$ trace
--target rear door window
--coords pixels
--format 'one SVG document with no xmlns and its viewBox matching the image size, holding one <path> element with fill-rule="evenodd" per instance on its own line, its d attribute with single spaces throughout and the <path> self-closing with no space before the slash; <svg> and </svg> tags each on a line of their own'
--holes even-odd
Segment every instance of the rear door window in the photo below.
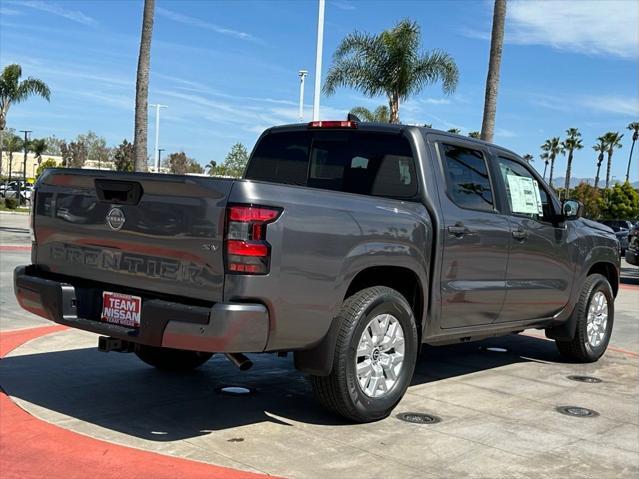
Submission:
<svg viewBox="0 0 639 479">
<path fill-rule="evenodd" d="M 413 199 L 417 197 L 418 185 L 415 164 L 410 145 L 407 139 L 399 135 L 371 132 L 326 130 L 324 131 L 302 131 L 275 133 L 265 136 L 257 145 L 245 176 L 249 179 L 369 195 L 403 199 Z"/>
<path fill-rule="evenodd" d="M 448 194 L 457 205 L 463 208 L 487 211 L 495 211 L 494 198 L 487 165 L 484 155 L 481 151 L 455 145 L 441 144 L 440 146 L 443 154 Z"/>
</svg>

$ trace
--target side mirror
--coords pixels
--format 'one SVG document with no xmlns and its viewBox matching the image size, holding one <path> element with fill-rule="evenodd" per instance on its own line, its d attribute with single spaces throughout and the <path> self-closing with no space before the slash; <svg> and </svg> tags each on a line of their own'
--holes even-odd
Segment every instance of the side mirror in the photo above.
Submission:
<svg viewBox="0 0 639 479">
<path fill-rule="evenodd" d="M 571 220 L 576 219 L 582 217 L 584 207 L 582 203 L 576 200 L 570 199 L 563 201 L 562 206 L 562 213 L 565 220 Z"/>
</svg>

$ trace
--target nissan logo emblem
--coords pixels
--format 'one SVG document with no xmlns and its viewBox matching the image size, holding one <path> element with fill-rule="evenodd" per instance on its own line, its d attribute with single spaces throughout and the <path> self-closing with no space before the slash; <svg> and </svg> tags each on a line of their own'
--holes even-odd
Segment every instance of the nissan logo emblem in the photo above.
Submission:
<svg viewBox="0 0 639 479">
<path fill-rule="evenodd" d="M 125 216 L 121 209 L 114 207 L 108 213 L 106 217 L 106 221 L 108 225 L 111 229 L 115 231 L 119 231 L 123 226 L 126 220 Z"/>
</svg>

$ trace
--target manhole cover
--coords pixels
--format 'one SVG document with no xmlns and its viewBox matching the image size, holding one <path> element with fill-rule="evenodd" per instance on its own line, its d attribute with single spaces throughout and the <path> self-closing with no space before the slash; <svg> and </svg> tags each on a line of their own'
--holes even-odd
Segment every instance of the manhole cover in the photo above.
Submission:
<svg viewBox="0 0 639 479">
<path fill-rule="evenodd" d="M 422 413 L 416 413 L 409 412 L 405 413 L 401 413 L 396 416 L 400 420 L 406 422 L 417 424 L 433 424 L 441 422 L 441 418 L 433 415 Z"/>
<path fill-rule="evenodd" d="M 593 410 L 581 407 L 575 406 L 560 406 L 555 409 L 560 413 L 568 416 L 581 417 L 595 417 L 599 416 L 599 413 Z"/>
<path fill-rule="evenodd" d="M 572 375 L 567 377 L 567 379 L 574 381 L 582 382 L 587 383 L 600 383 L 603 381 L 600 379 L 595 377 L 587 376 L 576 375 Z"/>
<path fill-rule="evenodd" d="M 254 394 L 255 390 L 251 388 L 242 386 L 222 386 L 224 387 L 219 387 L 215 390 L 220 394 L 234 396 L 245 396 Z"/>
</svg>

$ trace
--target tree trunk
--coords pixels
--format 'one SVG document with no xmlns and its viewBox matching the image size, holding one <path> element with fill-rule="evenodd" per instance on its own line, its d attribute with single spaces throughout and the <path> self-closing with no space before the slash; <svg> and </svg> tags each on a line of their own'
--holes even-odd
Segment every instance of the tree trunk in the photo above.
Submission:
<svg viewBox="0 0 639 479">
<path fill-rule="evenodd" d="M 607 169 L 606 175 L 605 188 L 608 189 L 610 184 L 611 165 L 612 161 L 612 148 L 608 150 L 608 154 Z"/>
<path fill-rule="evenodd" d="M 625 182 L 629 182 L 630 169 L 633 151 L 637 137 L 636 139 L 637 134 L 635 133 L 633 136 L 628 162 L 626 175 L 625 180 Z M 0 155 L 1 153 L 1 148 L 0 150 Z"/>
<path fill-rule="evenodd" d="M 546 174 L 548 163 L 546 160 L 545 163 L 543 175 L 542 179 L 545 181 Z"/>
<path fill-rule="evenodd" d="M 13 152 L 11 151 L 9 151 L 9 165 L 8 178 L 8 182 L 11 182 L 12 176 L 12 168 Z"/>
<path fill-rule="evenodd" d="M 603 152 L 602 152 L 598 155 L 597 166 L 596 175 L 595 179 L 594 188 L 597 189 L 600 178 L 600 170 L 604 157 Z"/>
<path fill-rule="evenodd" d="M 3 174 L 3 148 L 4 132 L 4 128 L 0 128 L 0 176 L 4 175 Z"/>
<path fill-rule="evenodd" d="M 495 0 L 494 6 L 490 53 L 489 63 L 486 84 L 484 109 L 481 132 L 481 139 L 489 142 L 493 141 L 495 119 L 497 98 L 499 86 L 500 68 L 503 45 L 504 29 L 506 14 L 506 0 Z"/>
<path fill-rule="evenodd" d="M 399 118 L 399 97 L 393 93 L 389 99 L 389 103 L 390 115 L 389 122 L 397 124 L 400 123 Z"/>
<path fill-rule="evenodd" d="M 553 154 L 550 159 L 550 163 L 551 167 L 550 166 L 549 182 L 549 186 L 552 188 L 554 188 L 552 181 L 553 180 L 553 176 L 554 166 L 555 157 Z"/>
<path fill-rule="evenodd" d="M 150 54 L 155 0 L 144 0 L 144 6 L 143 21 L 137 70 L 134 139 L 135 159 L 134 171 L 147 171 L 147 163 L 148 153 L 147 149 L 148 109 L 148 92 L 150 61 Z"/>
<path fill-rule="evenodd" d="M 573 157 L 573 151 L 572 148 L 569 152 L 568 156 L 566 173 L 565 184 L 564 188 L 567 196 L 568 192 L 570 185 L 571 172 L 571 168 Z"/>
</svg>

